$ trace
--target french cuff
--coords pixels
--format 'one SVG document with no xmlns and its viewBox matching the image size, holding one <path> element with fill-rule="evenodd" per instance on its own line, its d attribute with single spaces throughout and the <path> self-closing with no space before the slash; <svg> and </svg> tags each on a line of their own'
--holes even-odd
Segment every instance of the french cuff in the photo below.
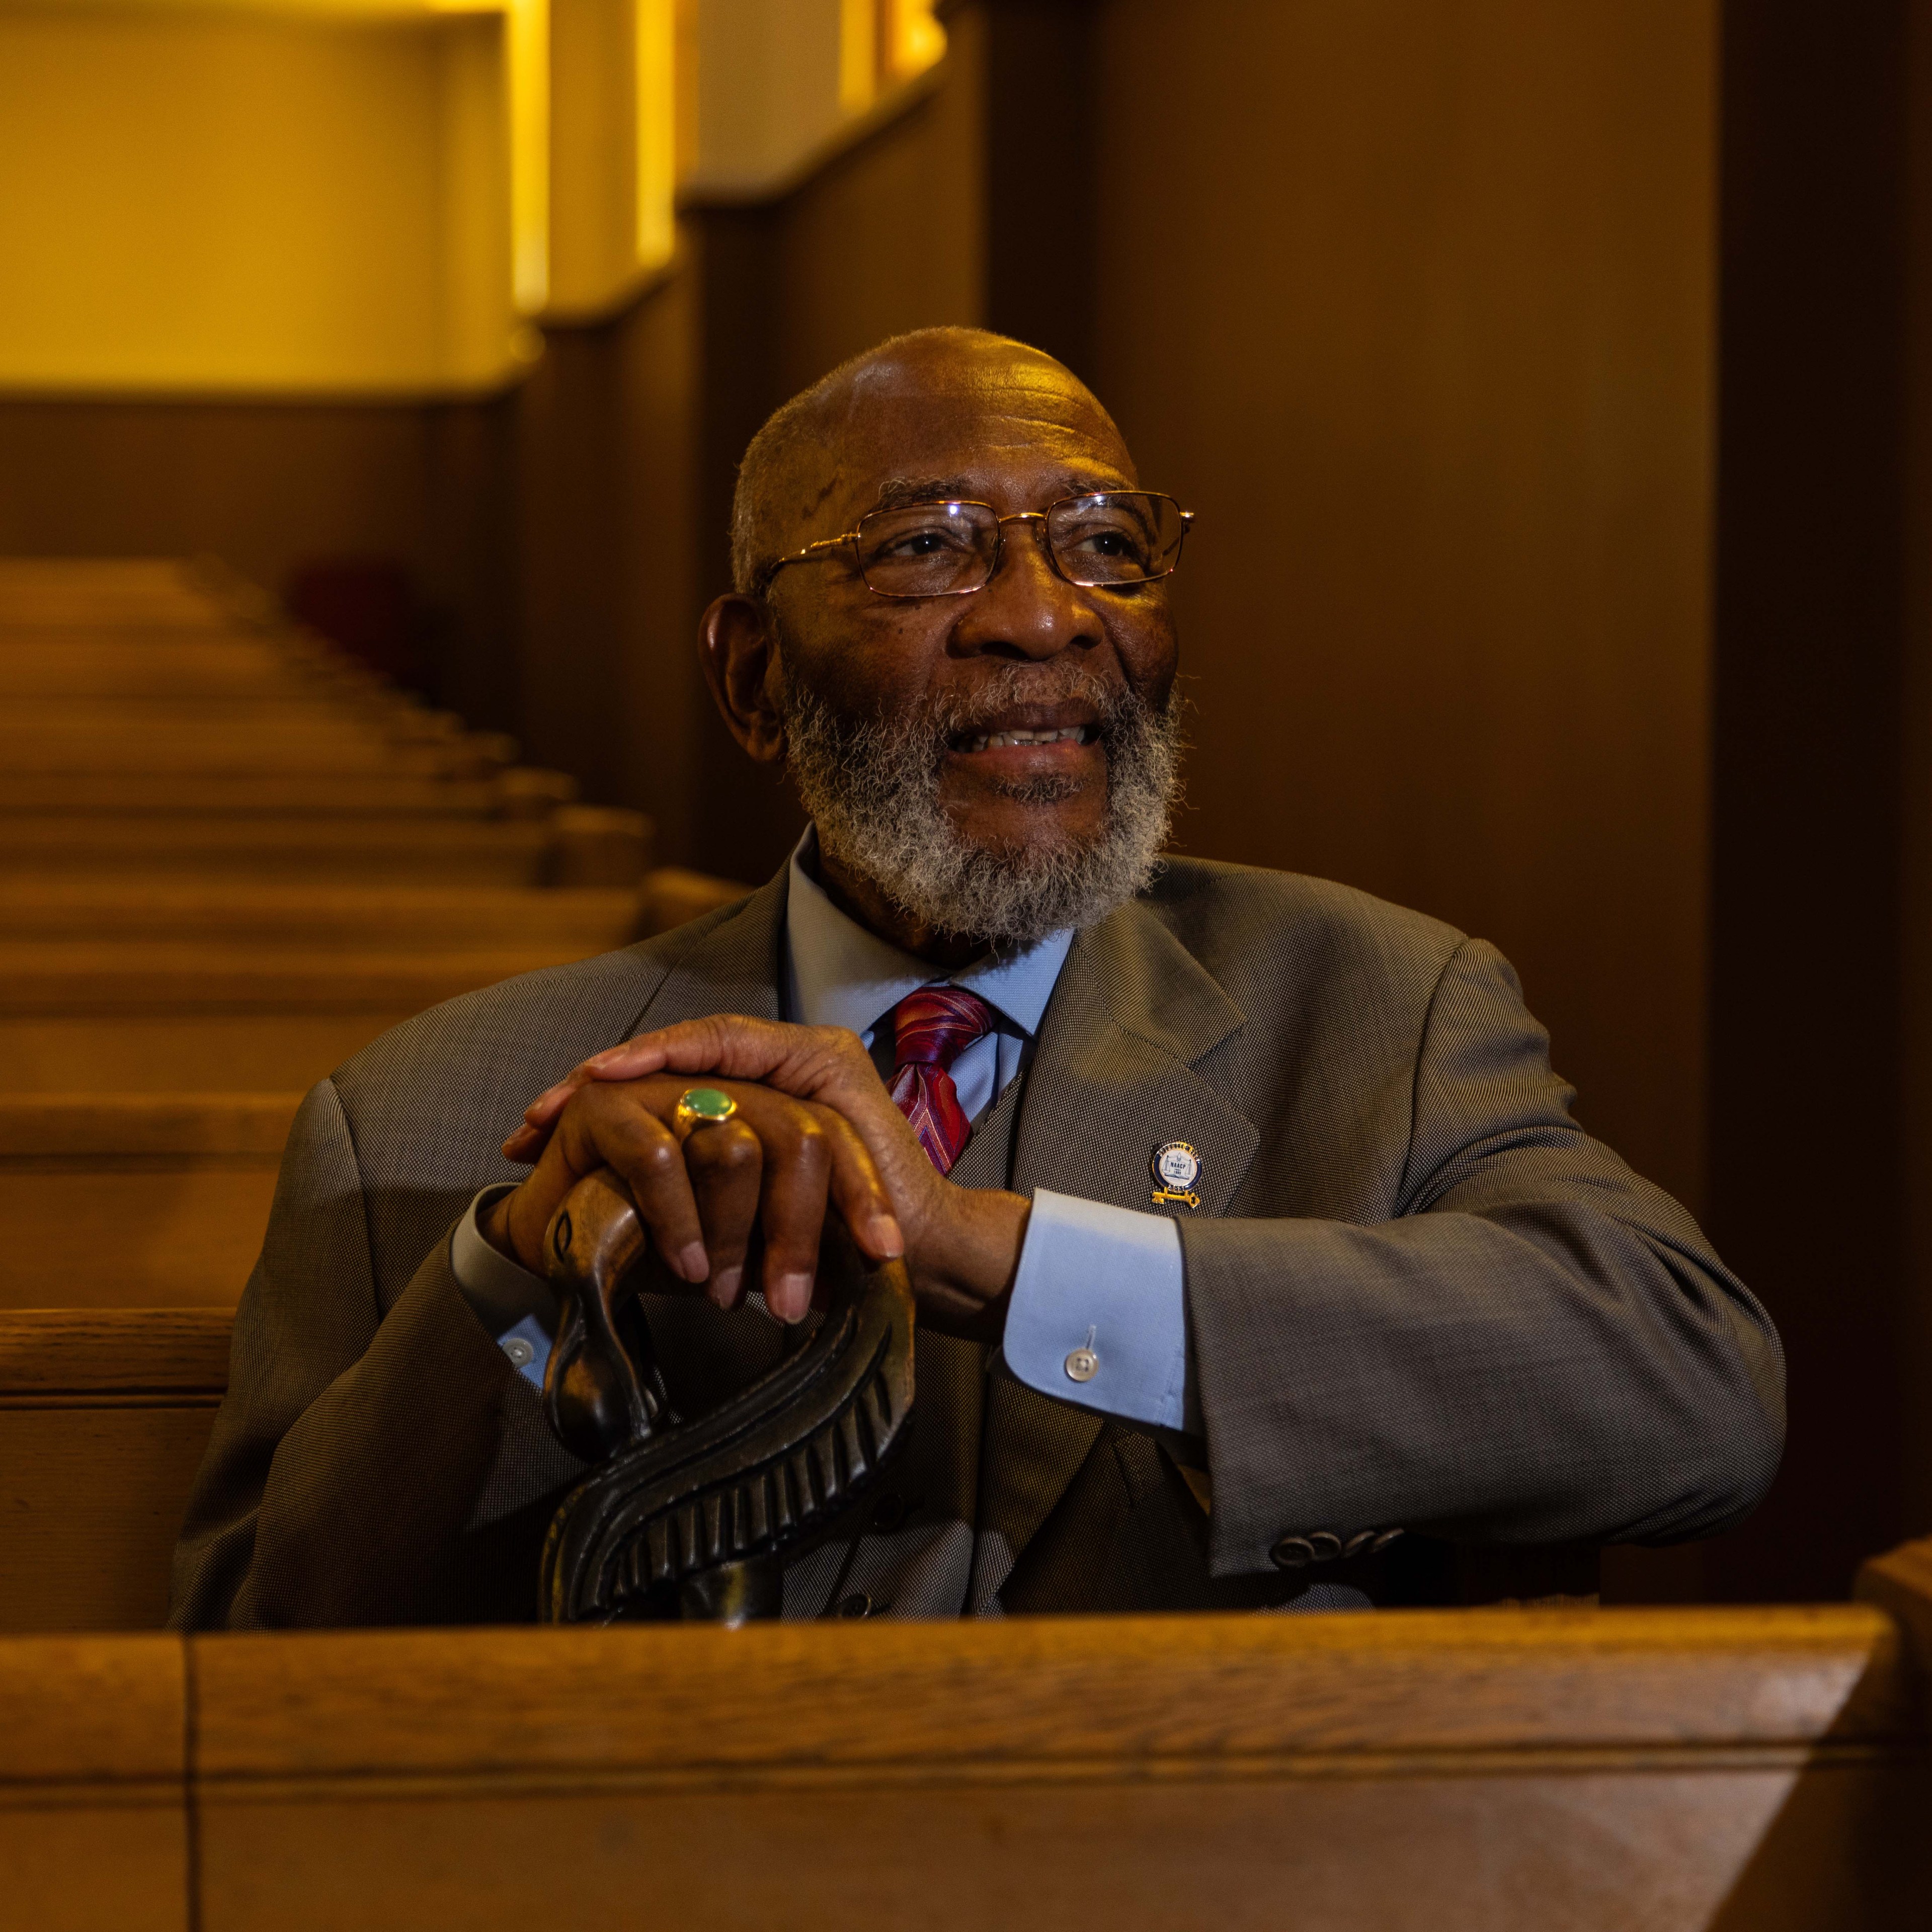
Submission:
<svg viewBox="0 0 1932 1932">
<path fill-rule="evenodd" d="M 557 1319 L 555 1298 L 546 1282 L 498 1251 L 481 1232 L 478 1218 L 515 1187 L 516 1182 L 496 1183 L 479 1192 L 451 1232 L 449 1263 L 457 1286 L 474 1313 L 519 1373 L 541 1390 Z"/>
<path fill-rule="evenodd" d="M 1178 1227 L 1168 1219 L 1039 1190 L 1036 1191 L 1007 1313 L 1001 1350 L 1014 1376 L 1040 1392 L 1112 1414 L 1158 1426 L 1197 1432 L 1200 1424 L 1191 1396 L 1182 1248 Z"/>
</svg>

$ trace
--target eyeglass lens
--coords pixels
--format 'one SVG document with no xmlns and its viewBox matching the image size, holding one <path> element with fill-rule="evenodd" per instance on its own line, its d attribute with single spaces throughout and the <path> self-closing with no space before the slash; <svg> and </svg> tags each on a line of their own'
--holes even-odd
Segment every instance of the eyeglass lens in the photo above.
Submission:
<svg viewBox="0 0 1932 1932">
<path fill-rule="evenodd" d="M 856 538 L 861 572 L 868 586 L 878 594 L 908 597 L 952 594 L 982 588 L 990 580 L 999 550 L 1000 525 L 995 512 L 986 505 L 952 501 L 874 512 L 860 520 Z M 1136 493 L 1112 493 L 1061 500 L 1046 511 L 1046 535 L 1057 566 L 1070 581 L 1088 588 L 1127 585 L 1152 580 L 1172 572 L 1186 528 L 1177 506 L 1166 496 Z"/>
</svg>

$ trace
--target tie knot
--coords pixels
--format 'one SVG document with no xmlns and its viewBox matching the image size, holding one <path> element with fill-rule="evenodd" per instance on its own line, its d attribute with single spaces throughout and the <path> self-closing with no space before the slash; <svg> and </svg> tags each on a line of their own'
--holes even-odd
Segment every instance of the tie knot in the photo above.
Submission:
<svg viewBox="0 0 1932 1932">
<path fill-rule="evenodd" d="M 992 1030 L 992 1013 L 987 1004 L 973 993 L 954 986 L 945 985 L 922 988 L 906 996 L 893 1010 L 896 1064 L 932 1064 L 948 1070 L 961 1052 Z"/>
</svg>

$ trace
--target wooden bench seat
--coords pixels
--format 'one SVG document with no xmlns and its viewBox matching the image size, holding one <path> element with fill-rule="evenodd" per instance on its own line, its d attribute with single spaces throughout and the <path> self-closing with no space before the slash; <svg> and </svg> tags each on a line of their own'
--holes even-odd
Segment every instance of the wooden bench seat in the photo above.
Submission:
<svg viewBox="0 0 1932 1932">
<path fill-rule="evenodd" d="M 1049 1927 L 1319 1932 L 1897 1932 L 1923 1923 L 1928 1882 L 1923 1655 L 1892 1611 L 1864 1604 L 1672 1612 L 1450 1611 L 1285 1618 L 1053 1618 L 1012 1622 L 32 1638 L 0 1641 L 0 1856 L 23 1925 L 264 1932 L 367 1926 L 494 1929 L 600 1923 L 618 1913 L 664 1925 L 836 1932 L 872 1924 L 952 1932 Z M 1880 1567 L 1914 1606 L 1932 1586 L 1932 1568 L 1915 1545 Z"/>
<path fill-rule="evenodd" d="M 260 1248 L 286 1136 L 302 1095 L 289 1093 L 0 1095 L 0 1308 L 233 1306 Z"/>
</svg>

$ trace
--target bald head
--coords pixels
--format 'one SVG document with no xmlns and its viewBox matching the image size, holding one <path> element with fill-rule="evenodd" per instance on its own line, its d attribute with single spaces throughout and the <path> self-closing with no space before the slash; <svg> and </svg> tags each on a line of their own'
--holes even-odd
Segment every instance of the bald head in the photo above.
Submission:
<svg viewBox="0 0 1932 1932">
<path fill-rule="evenodd" d="M 734 587 L 742 594 L 758 594 L 772 562 L 836 528 L 822 528 L 829 510 L 842 510 L 854 478 L 897 469 L 910 478 L 944 425 L 974 418 L 988 439 L 1020 440 L 1073 431 L 1110 448 L 1118 466 L 1130 477 L 1132 467 L 1113 422 L 1083 384 L 1054 358 L 1012 339 L 976 328 L 944 326 L 896 336 L 838 367 L 776 410 L 752 440 L 740 464 L 733 508 L 732 558 Z M 848 506 L 855 512 L 877 506 L 866 500 Z"/>
</svg>

